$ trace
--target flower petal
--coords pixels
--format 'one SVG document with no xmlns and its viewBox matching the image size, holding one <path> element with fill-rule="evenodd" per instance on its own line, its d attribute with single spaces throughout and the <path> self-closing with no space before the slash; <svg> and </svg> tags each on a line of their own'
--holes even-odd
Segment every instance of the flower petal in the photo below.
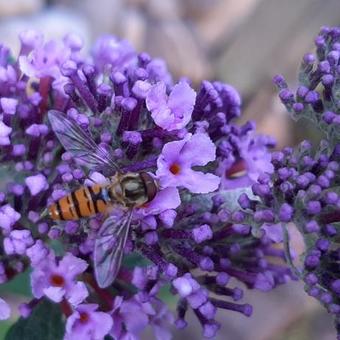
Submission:
<svg viewBox="0 0 340 340">
<path fill-rule="evenodd" d="M 77 282 L 68 292 L 68 301 L 74 306 L 79 304 L 85 300 L 88 296 L 89 294 L 85 284 L 82 282 Z"/>
<path fill-rule="evenodd" d="M 63 272 L 68 277 L 72 279 L 77 275 L 85 271 L 88 266 L 87 262 L 77 257 L 70 253 L 67 253 L 60 262 L 58 267 L 59 271 Z"/>
<path fill-rule="evenodd" d="M 178 190 L 173 187 L 169 187 L 159 191 L 153 200 L 149 203 L 148 203 L 146 207 L 142 209 L 142 213 L 145 215 L 149 215 L 150 214 L 155 215 L 159 214 L 164 211 L 170 209 L 175 209 L 179 206 L 181 202 Z"/>
<path fill-rule="evenodd" d="M 156 110 L 157 111 L 159 111 L 160 107 L 165 107 L 167 101 L 166 86 L 164 82 L 158 82 L 158 83 L 151 87 L 151 88 L 148 92 L 146 99 L 146 106 L 148 110 L 152 112 Z"/>
<path fill-rule="evenodd" d="M 209 137 L 209 136 L 203 133 L 197 133 L 191 136 L 181 151 L 181 160 L 186 162 L 190 162 L 191 165 L 195 166 L 201 166 L 205 165 L 211 161 L 215 160 L 216 156 L 216 147 Z"/>
<path fill-rule="evenodd" d="M 64 289 L 61 287 L 54 287 L 50 286 L 50 287 L 43 289 L 43 293 L 50 299 L 55 302 L 61 302 L 65 294 L 65 289 Z"/>
<path fill-rule="evenodd" d="M 205 173 L 197 171 L 194 171 L 190 169 L 186 169 L 185 174 L 185 181 L 182 181 L 182 185 L 186 188 L 193 193 L 207 193 L 215 191 L 219 186 L 220 182 L 220 178 L 210 173 Z"/>
<path fill-rule="evenodd" d="M 0 299 L 0 320 L 4 320 L 9 318 L 10 316 L 10 308 L 6 301 L 1 298 Z"/>
<path fill-rule="evenodd" d="M 171 127 L 171 130 L 176 129 L 180 129 L 186 126 L 190 120 L 193 110 L 196 98 L 196 93 L 189 85 L 189 84 L 183 81 L 175 85 L 172 90 L 169 96 L 168 103 L 168 107 L 170 108 L 171 112 L 175 117 L 175 121 Z"/>
</svg>

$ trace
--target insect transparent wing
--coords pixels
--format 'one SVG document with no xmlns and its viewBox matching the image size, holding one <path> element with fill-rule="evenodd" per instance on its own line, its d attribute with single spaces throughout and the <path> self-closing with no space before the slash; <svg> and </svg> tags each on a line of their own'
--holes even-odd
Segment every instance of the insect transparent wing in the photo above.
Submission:
<svg viewBox="0 0 340 340">
<path fill-rule="evenodd" d="M 124 249 L 126 243 L 130 228 L 132 214 L 132 210 L 128 210 L 122 217 L 111 216 L 106 219 L 100 229 L 95 243 L 94 256 L 94 265 L 96 280 L 100 288 L 104 288 L 110 285 L 116 277 L 119 271 L 123 257 Z"/>
<path fill-rule="evenodd" d="M 66 150 L 72 154 L 75 158 L 81 161 L 90 169 L 96 169 L 105 167 L 109 167 L 114 171 L 119 171 L 119 168 L 110 154 L 110 153 L 96 143 L 89 134 L 85 133 L 80 127 L 61 112 L 56 110 L 50 110 L 48 113 L 48 117 L 52 127 L 60 142 Z"/>
</svg>

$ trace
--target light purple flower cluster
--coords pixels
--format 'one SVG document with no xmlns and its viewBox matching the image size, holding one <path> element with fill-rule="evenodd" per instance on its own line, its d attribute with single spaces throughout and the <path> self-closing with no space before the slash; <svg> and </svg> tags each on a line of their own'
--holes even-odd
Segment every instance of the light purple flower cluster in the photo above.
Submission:
<svg viewBox="0 0 340 340">
<path fill-rule="evenodd" d="M 246 208 L 265 211 L 276 217 L 272 222 L 279 222 L 283 223 L 292 222 L 296 225 L 303 236 L 306 247 L 304 257 L 304 268 L 295 271 L 304 281 L 307 293 L 320 301 L 335 318 L 338 335 L 340 339 L 340 273 L 339 268 L 340 252 L 339 233 L 340 211 L 339 185 L 340 149 L 339 139 L 340 133 L 340 27 L 323 27 L 315 40 L 316 50 L 316 55 L 309 53 L 304 56 L 299 75 L 299 83 L 295 95 L 289 88 L 281 75 L 274 77 L 274 83 L 278 86 L 280 99 L 297 120 L 302 117 L 310 120 L 324 133 L 326 140 L 321 141 L 316 152 L 312 152 L 312 145 L 308 142 L 303 142 L 294 150 L 288 147 L 281 152 L 273 153 L 274 174 L 268 183 L 260 183 L 255 190 L 266 206 L 256 205 L 244 196 L 241 203 Z"/>
<path fill-rule="evenodd" d="M 338 95 L 339 91 L 339 80 L 340 40 L 340 27 L 335 27 L 331 28 L 327 27 L 323 27 L 320 31 L 319 35 L 315 38 L 316 54 L 308 53 L 304 55 L 299 74 L 299 83 L 295 94 L 288 87 L 287 83 L 281 75 L 274 77 L 274 82 L 280 90 L 279 95 L 282 102 L 286 107 L 288 111 L 292 113 L 294 118 L 298 119 L 303 117 L 310 120 L 326 133 L 329 140 L 335 143 L 339 142 L 339 130 L 340 118 L 339 114 L 340 104 Z"/>
<path fill-rule="evenodd" d="M 225 83 L 204 81 L 197 93 L 186 79 L 174 84 L 162 60 L 152 59 L 145 53 L 137 54 L 128 43 L 109 36 L 101 37 L 94 46 L 92 58 L 81 54 L 82 42 L 77 36 L 69 35 L 62 41 L 45 41 L 40 33 L 29 31 L 20 35 L 21 49 L 18 57 L 14 57 L 5 46 L 0 46 L 0 162 L 8 176 L 5 190 L 0 193 L 0 224 L 3 246 L 1 279 L 3 283 L 30 266 L 33 301 L 20 309 L 26 318 L 43 297 L 60 304 L 66 318 L 65 339 L 83 338 L 101 339 L 108 334 L 118 339 L 137 338 L 147 326 L 152 326 L 156 338 L 164 340 L 171 337 L 167 326 L 175 320 L 159 296 L 161 289 L 170 285 L 170 292 L 178 298 L 176 327 L 186 327 L 185 314 L 190 307 L 202 325 L 204 336 L 213 338 L 220 326 L 214 319 L 218 308 L 234 311 L 251 316 L 252 305 L 235 303 L 243 298 L 243 289 L 230 282 L 231 277 L 248 287 L 268 291 L 293 276 L 285 265 L 283 251 L 272 246 L 281 239 L 266 235 L 255 237 L 251 232 L 252 221 L 247 220 L 247 214 L 229 207 L 229 193 L 236 188 L 244 189 L 274 172 L 268 147 L 273 145 L 272 138 L 256 135 L 253 122 L 238 126 L 234 121 L 240 114 L 241 99 L 235 89 Z M 84 160 L 78 160 L 62 148 L 47 119 L 49 109 L 59 110 L 93 136 L 103 149 L 113 148 L 113 154 L 122 171 L 149 171 L 161 186 L 153 201 L 134 211 L 131 231 L 125 250 L 125 259 L 115 282 L 106 289 L 99 288 L 94 277 L 93 258 L 94 242 L 104 217 L 99 215 L 79 221 L 56 222 L 39 216 L 48 205 L 83 185 L 106 182 L 107 170 L 89 171 Z M 257 215 L 257 221 L 273 222 L 269 210 Z"/>
</svg>

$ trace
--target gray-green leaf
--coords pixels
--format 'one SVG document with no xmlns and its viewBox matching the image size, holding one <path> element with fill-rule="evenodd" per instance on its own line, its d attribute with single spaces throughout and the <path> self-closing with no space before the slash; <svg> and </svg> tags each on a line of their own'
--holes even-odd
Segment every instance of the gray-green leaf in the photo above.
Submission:
<svg viewBox="0 0 340 340">
<path fill-rule="evenodd" d="M 64 333 L 64 324 L 62 318 L 62 314 L 59 305 L 53 303 L 47 300 L 43 300 L 35 307 L 31 315 L 27 319 L 21 318 L 11 327 L 6 335 L 5 340 L 56 340 L 63 339 Z"/>
</svg>

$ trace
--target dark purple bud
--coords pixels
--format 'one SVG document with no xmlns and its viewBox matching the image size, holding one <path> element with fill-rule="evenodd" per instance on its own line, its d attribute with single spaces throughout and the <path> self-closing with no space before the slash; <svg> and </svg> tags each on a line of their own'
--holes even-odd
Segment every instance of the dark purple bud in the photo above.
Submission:
<svg viewBox="0 0 340 340">
<path fill-rule="evenodd" d="M 249 234 L 251 229 L 250 225 L 238 224 L 233 224 L 232 229 L 237 233 L 241 235 L 245 235 L 244 236 Z"/>
<path fill-rule="evenodd" d="M 226 286 L 230 279 L 230 277 L 227 273 L 221 272 L 217 274 L 216 279 L 216 283 L 221 286 Z"/>
<path fill-rule="evenodd" d="M 212 319 L 215 317 L 217 309 L 216 308 L 209 300 L 199 307 L 199 310 L 203 316 L 204 315 L 207 319 Z"/>
<path fill-rule="evenodd" d="M 327 224 L 325 227 L 325 234 L 331 237 L 335 236 L 336 234 L 337 236 L 337 230 L 335 226 L 331 224 Z"/>
<path fill-rule="evenodd" d="M 202 270 L 209 271 L 209 272 L 214 270 L 214 262 L 208 257 L 202 257 L 199 263 L 199 265 Z"/>
<path fill-rule="evenodd" d="M 329 52 L 327 56 L 327 59 L 330 65 L 333 66 L 337 65 L 340 57 L 340 51 L 334 50 L 330 52 Z"/>
<path fill-rule="evenodd" d="M 283 89 L 279 91 L 279 96 L 281 100 L 284 104 L 289 104 L 293 102 L 294 100 L 294 94 L 289 90 L 287 89 Z"/>
<path fill-rule="evenodd" d="M 297 96 L 302 99 L 306 96 L 309 91 L 309 89 L 307 87 L 303 86 L 299 86 L 297 89 Z"/>
<path fill-rule="evenodd" d="M 253 201 L 251 201 L 246 193 L 243 193 L 239 196 L 238 201 L 238 202 L 242 209 L 250 209 L 252 205 L 251 202 Z"/>
<path fill-rule="evenodd" d="M 178 319 L 175 321 L 175 325 L 177 329 L 183 329 L 187 327 L 187 322 L 183 319 Z"/>
<path fill-rule="evenodd" d="M 314 63 L 315 61 L 315 56 L 313 54 L 309 53 L 308 53 L 306 54 L 305 54 L 303 58 L 303 62 L 308 65 L 310 65 Z"/>
<path fill-rule="evenodd" d="M 316 198 L 320 195 L 322 190 L 320 186 L 313 184 L 308 188 L 308 195 L 312 198 Z"/>
<path fill-rule="evenodd" d="M 340 305 L 336 304 L 330 304 L 328 307 L 328 311 L 332 314 L 336 314 L 336 315 L 340 313 Z"/>
<path fill-rule="evenodd" d="M 331 124 L 333 121 L 336 115 L 334 113 L 330 111 L 327 111 L 323 113 L 322 118 L 327 124 Z"/>
<path fill-rule="evenodd" d="M 340 279 L 338 279 L 336 280 L 331 283 L 331 287 L 332 291 L 334 291 L 339 297 L 340 295 Z"/>
<path fill-rule="evenodd" d="M 316 275 L 313 273 L 308 273 L 305 277 L 304 279 L 307 285 L 312 286 L 318 283 L 318 279 Z"/>
<path fill-rule="evenodd" d="M 330 65 L 328 61 L 321 61 L 318 66 L 318 69 L 321 73 L 326 74 L 330 73 L 331 69 Z"/>
<path fill-rule="evenodd" d="M 305 99 L 306 103 L 313 104 L 317 102 L 320 98 L 320 96 L 318 92 L 314 91 L 309 91 L 305 97 Z"/>
<path fill-rule="evenodd" d="M 304 227 L 304 231 L 307 233 L 315 233 L 313 232 L 318 233 L 320 231 L 320 227 L 316 221 L 312 220 L 308 222 Z"/>
<path fill-rule="evenodd" d="M 289 203 L 284 203 L 280 208 L 279 213 L 279 217 L 280 221 L 284 222 L 288 222 L 291 221 L 292 217 L 293 217 L 294 211 L 293 207 L 288 204 Z"/>
<path fill-rule="evenodd" d="M 308 214 L 312 215 L 316 215 L 320 213 L 321 211 L 321 205 L 319 201 L 309 201 L 306 207 Z"/>
<path fill-rule="evenodd" d="M 314 269 L 318 266 L 320 262 L 320 258 L 318 256 L 312 255 L 307 255 L 304 262 L 306 268 L 310 269 Z"/>
<path fill-rule="evenodd" d="M 330 183 L 329 179 L 325 176 L 322 175 L 318 177 L 317 182 L 323 189 L 329 188 L 330 184 Z"/>
<path fill-rule="evenodd" d="M 327 192 L 325 196 L 325 201 L 327 204 L 334 205 L 338 202 L 339 198 L 337 193 L 335 192 Z"/>
<path fill-rule="evenodd" d="M 254 220 L 257 222 L 268 222 L 266 223 L 274 222 L 275 218 L 273 211 L 272 211 L 268 209 L 264 210 L 256 211 L 254 214 Z"/>
<path fill-rule="evenodd" d="M 283 76 L 281 75 L 278 75 L 274 76 L 272 80 L 275 85 L 280 89 L 284 89 L 288 87 L 288 86 Z"/>
<path fill-rule="evenodd" d="M 331 86 L 334 82 L 334 79 L 333 75 L 329 74 L 325 74 L 327 75 L 323 75 L 321 79 L 323 85 L 327 86 Z"/>
<path fill-rule="evenodd" d="M 325 304 L 330 304 L 333 300 L 332 295 L 328 293 L 322 293 L 320 297 L 320 301 L 324 303 Z"/>
<path fill-rule="evenodd" d="M 315 298 L 319 296 L 320 292 L 320 289 L 316 287 L 314 287 L 310 288 L 308 291 L 307 289 L 307 293 L 311 296 Z"/>
<path fill-rule="evenodd" d="M 245 220 L 246 216 L 242 211 L 234 211 L 236 212 L 232 213 L 231 219 L 235 222 L 237 223 L 241 223 Z"/>
<path fill-rule="evenodd" d="M 294 103 L 292 107 L 294 111 L 294 112 L 299 113 L 301 113 L 304 109 L 304 105 L 301 103 Z"/>
<path fill-rule="evenodd" d="M 201 243 L 212 238 L 213 234 L 211 229 L 209 225 L 205 224 L 204 224 L 192 230 L 192 235 L 196 243 Z"/>
<path fill-rule="evenodd" d="M 211 321 L 211 322 L 204 324 L 203 329 L 203 336 L 206 338 L 211 338 L 215 337 L 217 333 L 221 326 L 217 322 Z"/>
<path fill-rule="evenodd" d="M 326 239 L 319 239 L 318 241 L 317 239 L 316 246 L 320 251 L 325 252 L 329 249 L 330 243 L 331 242 Z"/>
</svg>

